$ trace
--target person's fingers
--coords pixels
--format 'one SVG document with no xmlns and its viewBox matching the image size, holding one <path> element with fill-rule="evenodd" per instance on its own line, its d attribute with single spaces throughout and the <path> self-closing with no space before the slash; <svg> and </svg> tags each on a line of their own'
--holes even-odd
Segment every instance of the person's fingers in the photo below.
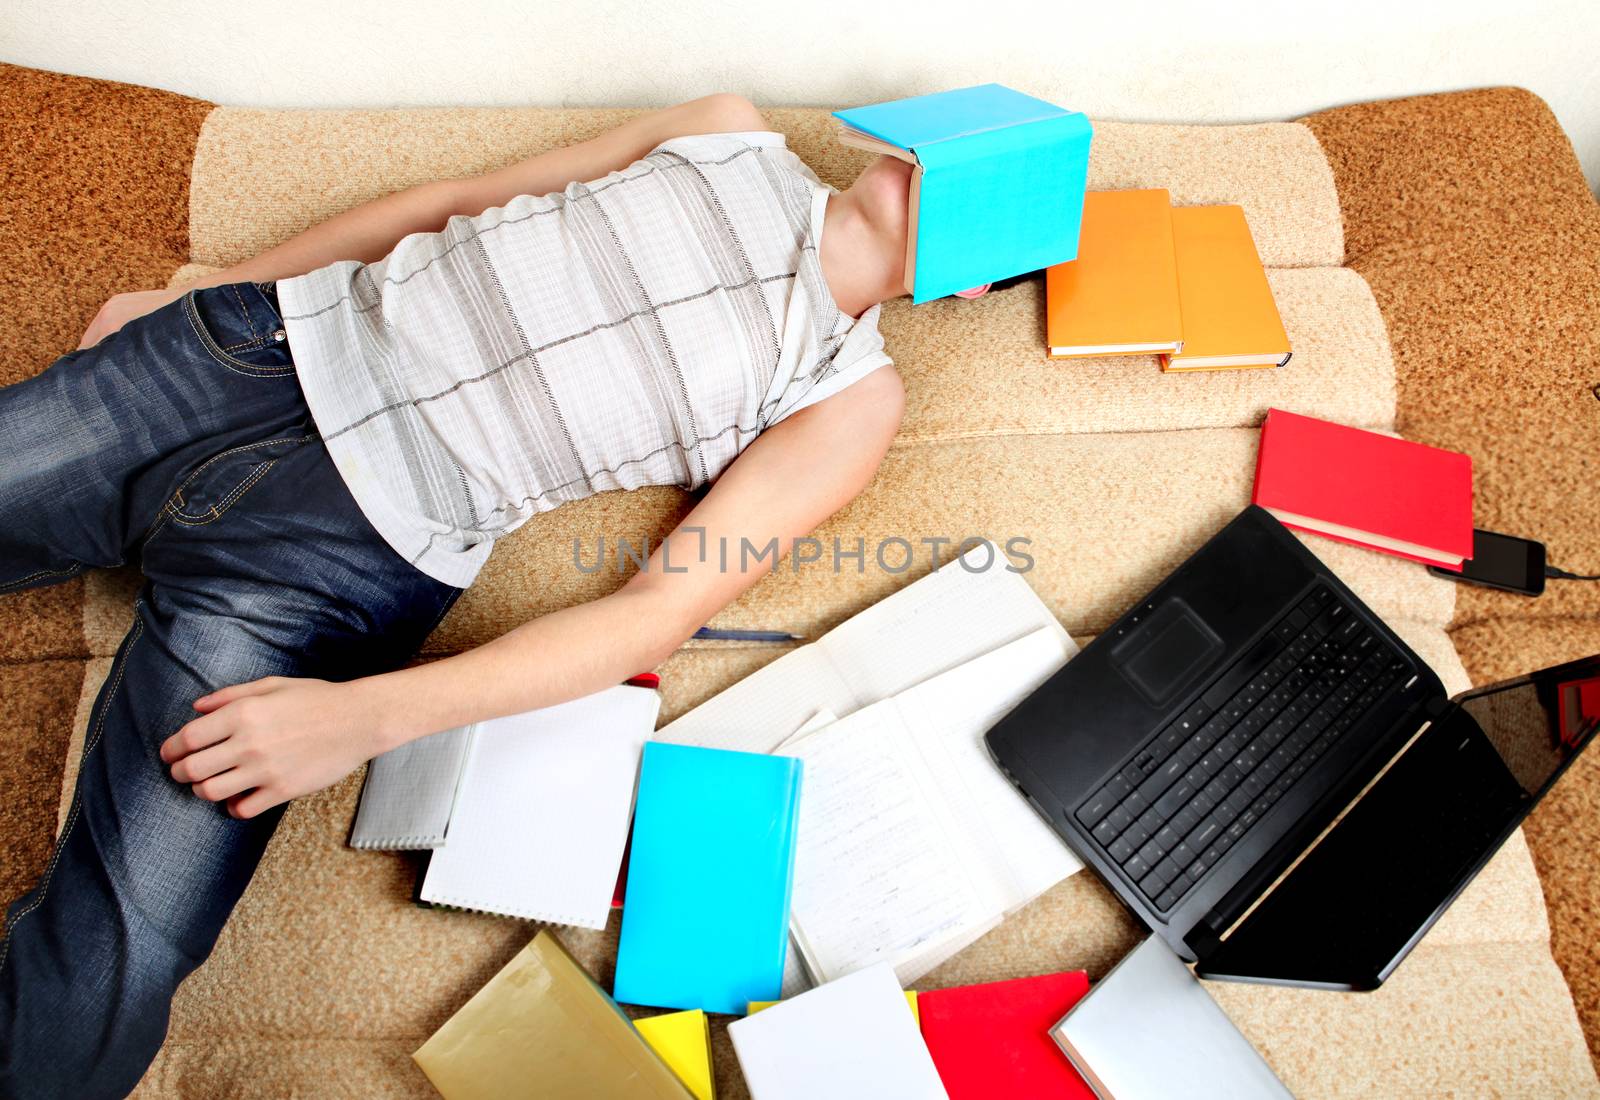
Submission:
<svg viewBox="0 0 1600 1100">
<path fill-rule="evenodd" d="M 199 797 L 208 801 L 216 802 L 230 799 L 244 791 L 250 790 L 253 784 L 243 768 L 235 768 L 212 776 L 191 785 L 191 789 Z"/>
<path fill-rule="evenodd" d="M 231 730 L 231 724 L 226 714 L 208 714 L 190 721 L 162 743 L 160 750 L 160 757 L 164 763 L 171 764 L 184 757 L 225 739 Z"/>
<path fill-rule="evenodd" d="M 208 713 L 237 699 L 269 692 L 281 684 L 283 678 L 272 676 L 229 686 L 200 697 L 193 702 L 193 708 L 204 713 Z"/>
<path fill-rule="evenodd" d="M 234 797 L 228 801 L 227 806 L 230 815 L 239 819 L 250 819 L 284 800 L 267 791 L 257 789 L 244 795 Z"/>
<path fill-rule="evenodd" d="M 181 783 L 193 784 L 228 770 L 239 763 L 239 754 L 230 740 L 225 739 L 199 751 L 181 757 L 171 764 L 170 771 L 173 779 Z"/>
</svg>

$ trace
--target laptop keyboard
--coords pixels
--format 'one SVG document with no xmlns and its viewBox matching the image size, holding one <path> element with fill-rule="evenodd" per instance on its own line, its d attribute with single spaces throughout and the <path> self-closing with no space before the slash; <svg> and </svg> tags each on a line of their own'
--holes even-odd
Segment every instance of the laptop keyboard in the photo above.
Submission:
<svg viewBox="0 0 1600 1100">
<path fill-rule="evenodd" d="M 1410 664 L 1392 644 L 1365 625 L 1329 587 L 1320 584 L 1184 713 L 1142 745 L 1110 780 L 1077 809 L 1076 816 L 1158 912 L 1169 911 L 1370 708 L 1403 687 L 1410 677 Z"/>
</svg>

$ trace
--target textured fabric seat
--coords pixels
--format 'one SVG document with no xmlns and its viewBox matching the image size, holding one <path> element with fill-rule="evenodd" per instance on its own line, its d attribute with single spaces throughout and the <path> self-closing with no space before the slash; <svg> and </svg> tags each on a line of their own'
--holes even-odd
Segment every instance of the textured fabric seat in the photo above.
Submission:
<svg viewBox="0 0 1600 1100">
<path fill-rule="evenodd" d="M 1220 127 L 1097 124 L 1090 187 L 1168 187 L 1176 203 L 1237 202 L 1244 205 L 1297 354 L 1286 369 L 1163 377 L 1151 360 L 1044 361 L 1042 287 L 1029 281 L 975 302 L 889 303 L 881 328 L 908 385 L 905 423 L 877 479 L 816 535 L 827 546 L 902 537 L 918 547 L 918 563 L 899 576 L 868 567 L 781 569 L 720 615 L 713 625 L 786 630 L 812 638 L 927 570 L 926 539 L 1028 538 L 1032 585 L 1078 641 L 1087 641 L 1248 501 L 1260 418 L 1271 405 L 1470 450 L 1479 458 L 1479 523 L 1543 535 L 1555 560 L 1589 567 L 1597 519 L 1577 516 L 1531 477 L 1549 432 L 1527 422 L 1541 416 L 1578 449 L 1600 410 L 1568 408 L 1583 391 L 1570 346 L 1556 364 L 1535 323 L 1563 289 L 1564 332 L 1593 346 L 1600 327 L 1600 270 L 1561 273 L 1532 224 L 1600 253 L 1600 215 L 1548 110 L 1526 93 L 1498 90 L 1344 108 L 1302 122 Z M 413 908 L 409 858 L 345 847 L 361 775 L 293 805 L 213 958 L 179 991 L 168 1041 L 140 1095 L 429 1095 L 407 1055 L 534 932 L 526 923 Z M 598 132 L 629 112 L 528 109 L 287 112 L 217 107 L 146 90 L 2 69 L 10 101 L 31 101 L 33 117 L 5 123 L 18 134 L 40 127 L 95 154 L 97 126 L 62 105 L 90 101 L 150 129 L 190 135 L 118 169 L 121 187 L 159 193 L 167 205 L 149 217 L 128 213 L 143 265 L 106 257 L 76 309 L 134 281 L 179 281 L 240 260 L 353 203 L 423 180 L 478 171 Z M 1593 968 L 1557 967 L 1538 872 L 1562 864 L 1583 834 L 1567 830 L 1534 853 L 1519 832 L 1380 992 L 1345 995 L 1215 983 L 1210 989 L 1298 1096 L 1600 1093 L 1567 980 L 1586 990 Z M 1410 563 L 1307 536 L 1307 542 L 1425 657 L 1452 691 L 1592 647 L 1600 601 L 1586 593 L 1555 593 L 1537 608 L 1454 587 Z M 434 634 L 426 652 L 444 655 L 484 641 L 530 617 L 604 593 L 622 576 L 579 571 L 600 540 L 661 536 L 689 507 L 679 490 L 651 489 L 581 500 L 536 518 L 497 547 L 481 577 Z M 127 621 L 132 575 L 96 573 L 68 589 L 0 603 L 4 679 L 39 716 L 8 719 L 9 730 L 70 784 L 82 720 Z M 923 989 L 1080 967 L 1102 975 L 1138 937 L 1138 927 L 1088 872 L 1071 878 L 920 982 Z M 781 648 L 691 643 L 662 665 L 665 722 L 781 653 Z M 1523 172 L 1520 152 L 1480 153 L 1472 168 L 1495 190 L 1442 180 L 1426 141 L 1451 145 L 1457 129 L 1484 129 L 1486 117 L 1524 134 L 1549 161 L 1543 174 Z M 837 145 L 822 110 L 770 109 L 768 119 L 827 183 L 848 185 L 865 156 Z M 52 800 L 36 794 L 26 810 L 7 814 L 7 892 L 19 892 L 46 858 Z M 26 358 L 7 348 L 4 378 L 36 372 L 76 336 L 72 323 L 8 315 L 20 307 L 0 299 L 0 318 L 33 339 Z M 1490 342 L 1470 319 L 1498 289 L 1455 272 L 1486 254 L 1509 283 L 1527 268 L 1549 282 L 1501 299 Z M 616 919 L 605 933 L 559 931 L 579 959 L 607 985 L 616 951 Z M 0 275 L 38 300 L 66 301 L 43 249 L 27 276 Z M 745 1095 L 721 1026 L 715 1029 L 720 1097 Z M 1593 493 L 1581 459 L 1555 462 L 1556 486 Z M 1482 225 L 1497 202 L 1532 211 L 1523 227 Z M 1600 787 L 1591 766 L 1572 778 Z"/>
</svg>

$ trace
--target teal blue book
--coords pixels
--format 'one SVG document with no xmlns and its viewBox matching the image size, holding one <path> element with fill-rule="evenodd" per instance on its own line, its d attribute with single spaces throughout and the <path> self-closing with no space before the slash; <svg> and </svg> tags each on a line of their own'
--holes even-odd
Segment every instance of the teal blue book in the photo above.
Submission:
<svg viewBox="0 0 1600 1100">
<path fill-rule="evenodd" d="M 641 765 L 614 986 L 614 998 L 625 1003 L 743 1015 L 750 1001 L 779 999 L 786 954 L 802 770 L 798 759 L 654 742 L 645 745 Z"/>
<path fill-rule="evenodd" d="M 843 144 L 905 159 L 913 165 L 905 286 L 917 303 L 1076 259 L 1092 132 L 1088 117 L 995 83 L 836 112 Z"/>
</svg>

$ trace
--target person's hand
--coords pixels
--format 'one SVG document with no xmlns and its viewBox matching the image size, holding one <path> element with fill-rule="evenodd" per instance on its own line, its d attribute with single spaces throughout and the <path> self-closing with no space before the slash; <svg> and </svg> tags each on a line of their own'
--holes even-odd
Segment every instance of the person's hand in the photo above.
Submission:
<svg viewBox="0 0 1600 1100">
<path fill-rule="evenodd" d="M 175 300 L 186 291 L 179 289 L 163 289 L 132 292 L 114 295 L 101 307 L 84 333 L 78 345 L 79 349 L 91 347 L 129 322 Z"/>
<path fill-rule="evenodd" d="M 355 682 L 342 684 L 313 679 L 270 677 L 225 688 L 196 700 L 192 706 L 201 713 L 161 744 L 160 754 L 174 780 L 190 785 L 197 796 L 212 802 L 225 802 L 231 816 L 248 819 L 278 804 L 333 784 L 378 752 L 379 717 Z"/>
</svg>

